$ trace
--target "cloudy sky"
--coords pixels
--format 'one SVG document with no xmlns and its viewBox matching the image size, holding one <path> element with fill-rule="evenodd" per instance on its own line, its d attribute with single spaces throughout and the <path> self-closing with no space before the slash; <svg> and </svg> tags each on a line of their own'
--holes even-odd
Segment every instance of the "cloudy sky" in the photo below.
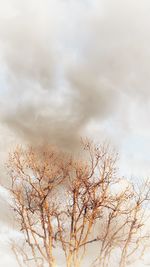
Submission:
<svg viewBox="0 0 150 267">
<path fill-rule="evenodd" d="M 44 0 L 4 0 L 0 0 L 1 5 L 0 12 L 0 133 L 0 151 L 1 181 L 7 183 L 7 177 L 5 173 L 4 164 L 8 153 L 16 144 L 27 143 L 37 145 L 45 143 L 53 143 L 67 150 L 75 151 L 78 146 L 80 138 L 85 136 L 93 139 L 97 142 L 108 141 L 119 151 L 120 156 L 119 165 L 121 175 L 142 179 L 150 175 L 150 63 L 150 0 Z M 9 236 L 17 235 L 7 226 L 11 220 L 11 215 L 6 208 L 7 194 L 1 186 L 0 195 L 1 218 L 0 225 L 0 254 L 2 267 L 7 267 L 14 263 L 13 258 L 7 249 Z"/>
</svg>

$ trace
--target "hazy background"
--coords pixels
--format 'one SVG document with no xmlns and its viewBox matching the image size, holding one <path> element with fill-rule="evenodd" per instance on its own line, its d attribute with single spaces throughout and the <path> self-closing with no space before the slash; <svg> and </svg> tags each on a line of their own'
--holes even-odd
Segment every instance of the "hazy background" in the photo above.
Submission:
<svg viewBox="0 0 150 267">
<path fill-rule="evenodd" d="M 66 150 L 76 151 L 81 137 L 87 136 L 98 142 L 105 140 L 110 141 L 120 153 L 120 158 L 119 162 L 121 175 L 142 179 L 150 175 L 150 77 L 150 0 L 101 0 L 97 1 L 91 0 L 17 0 L 0 0 L 1 5 L 0 12 L 0 135 L 0 151 L 1 181 L 7 183 L 7 177 L 4 169 L 4 165 L 8 152 L 14 148 L 17 143 L 28 143 L 34 145 L 49 143 L 55 144 Z M 13 264 L 13 257 L 7 255 L 8 249 L 7 241 L 10 235 L 17 235 L 10 228 L 9 224 L 12 220 L 12 215 L 6 210 L 6 202 L 9 198 L 1 186 L 0 193 L 1 222 L 0 233 L 1 242 L 0 247 L 1 267 L 7 267 Z"/>
</svg>

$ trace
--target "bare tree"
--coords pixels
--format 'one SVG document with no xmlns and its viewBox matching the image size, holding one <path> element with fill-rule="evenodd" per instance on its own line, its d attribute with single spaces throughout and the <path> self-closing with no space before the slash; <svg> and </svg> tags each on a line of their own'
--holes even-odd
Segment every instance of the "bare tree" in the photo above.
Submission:
<svg viewBox="0 0 150 267">
<path fill-rule="evenodd" d="M 13 199 L 13 208 L 16 214 L 16 221 L 20 227 L 20 231 L 24 234 L 24 244 L 21 245 L 13 243 L 12 247 L 19 265 L 36 266 L 38 267 L 47 266 L 52 267 L 57 266 L 58 251 L 63 251 L 65 266 L 70 267 L 78 267 L 83 266 L 87 251 L 96 243 L 96 247 L 95 260 L 92 261 L 91 266 L 100 266 L 104 267 L 109 266 L 115 252 L 117 252 L 118 261 L 115 266 L 123 267 L 132 260 L 137 257 L 137 253 L 142 256 L 149 245 L 149 234 L 144 230 L 146 203 L 149 203 L 150 197 L 150 189 L 148 180 L 141 186 L 139 191 L 132 183 L 118 177 L 116 170 L 116 162 L 117 156 L 107 145 L 97 146 L 87 141 L 81 145 L 83 149 L 79 159 L 50 147 L 45 147 L 39 150 L 34 149 L 30 147 L 26 149 L 19 147 L 9 156 L 9 160 L 7 165 L 12 183 L 10 189 Z"/>
</svg>

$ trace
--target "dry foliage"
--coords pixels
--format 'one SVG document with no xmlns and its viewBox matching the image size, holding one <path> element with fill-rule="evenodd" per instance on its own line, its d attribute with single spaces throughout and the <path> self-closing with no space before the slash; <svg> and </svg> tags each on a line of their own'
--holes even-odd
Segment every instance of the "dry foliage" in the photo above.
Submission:
<svg viewBox="0 0 150 267">
<path fill-rule="evenodd" d="M 116 254 L 116 261 L 115 266 L 123 267 L 130 263 L 131 259 L 134 260 L 139 256 L 143 256 L 145 251 L 149 245 L 149 236 L 146 230 L 144 230 L 146 204 L 150 199 L 150 189 L 148 181 L 141 186 L 139 190 L 132 184 L 122 179 L 118 178 L 116 171 L 116 157 L 115 153 L 111 152 L 108 145 L 96 146 L 90 142 L 86 141 L 82 146 L 84 155 L 78 160 L 55 149 L 46 147 L 39 151 L 32 148 L 23 149 L 19 147 L 11 154 L 7 165 L 12 183 L 10 190 L 13 197 L 13 208 L 16 214 L 16 221 L 20 227 L 20 231 L 24 234 L 24 243 L 16 244 L 14 241 L 12 248 L 16 256 L 17 261 L 20 266 L 35 266 L 39 267 L 47 266 L 52 267 L 57 266 L 58 254 L 63 252 L 64 257 L 62 266 L 71 267 L 85 266 L 86 252 L 96 245 L 95 257 L 89 265 L 103 267 L 109 266 Z"/>
</svg>

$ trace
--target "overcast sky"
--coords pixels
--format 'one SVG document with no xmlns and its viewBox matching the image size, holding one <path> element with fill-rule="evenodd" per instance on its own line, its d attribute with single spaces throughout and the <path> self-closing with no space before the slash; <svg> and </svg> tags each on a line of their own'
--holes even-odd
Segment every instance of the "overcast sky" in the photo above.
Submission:
<svg viewBox="0 0 150 267">
<path fill-rule="evenodd" d="M 65 149 L 73 151 L 77 148 L 81 136 L 87 136 L 98 142 L 105 140 L 110 141 L 120 154 L 119 166 L 121 175 L 142 179 L 150 175 L 150 70 L 150 0 L 144 0 L 33 0 L 0 0 L 1 5 L 0 12 L 0 132 L 0 148 L 1 180 L 5 182 L 7 178 L 4 172 L 4 163 L 8 152 L 18 143 L 41 144 L 46 142 L 55 144 Z M 7 267 L 13 264 L 13 257 L 7 255 L 7 224 L 12 216 L 6 212 L 5 205 L 6 196 L 2 188 L 0 192 L 1 198 L 0 204 L 1 210 L 0 245 L 1 249 L 0 254 L 2 267 Z M 9 232 L 11 236 L 15 232 Z"/>
</svg>

